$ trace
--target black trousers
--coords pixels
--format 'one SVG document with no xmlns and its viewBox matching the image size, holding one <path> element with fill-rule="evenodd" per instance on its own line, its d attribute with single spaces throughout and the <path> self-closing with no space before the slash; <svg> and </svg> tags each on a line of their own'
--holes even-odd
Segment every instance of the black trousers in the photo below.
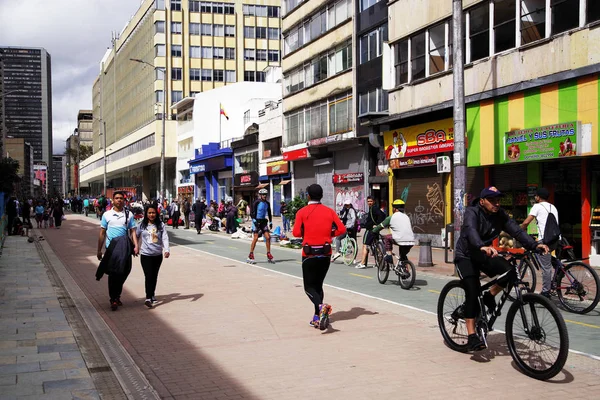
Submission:
<svg viewBox="0 0 600 400">
<path fill-rule="evenodd" d="M 128 276 L 131 271 L 131 268 L 127 268 L 123 274 L 110 274 L 108 278 L 108 286 L 110 299 L 111 301 L 119 299 L 121 296 L 124 284 Z"/>
<path fill-rule="evenodd" d="M 196 217 L 195 220 L 195 227 L 198 233 L 199 231 L 200 233 L 202 226 L 202 216 L 199 217 L 201 218 Z"/>
<path fill-rule="evenodd" d="M 324 257 L 303 257 L 302 265 L 304 289 L 307 295 L 314 305 L 315 315 L 319 315 L 319 305 L 323 304 L 324 296 L 323 287 L 323 283 L 330 265 L 330 256 Z"/>
<path fill-rule="evenodd" d="M 163 260 L 163 256 L 159 255 L 153 256 L 141 255 L 140 258 L 141 264 L 144 272 L 145 278 L 145 283 L 146 299 L 152 299 L 155 295 L 155 291 L 157 283 L 158 274 Z"/>
<path fill-rule="evenodd" d="M 184 213 L 185 224 L 185 228 L 188 229 L 189 229 L 190 225 L 190 218 L 189 220 L 190 213 L 188 212 L 189 213 Z"/>
<path fill-rule="evenodd" d="M 172 226 L 173 228 L 177 228 L 179 226 L 180 212 L 177 211 L 173 213 L 172 218 Z"/>
<path fill-rule="evenodd" d="M 231 234 L 235 233 L 235 216 L 231 215 L 228 214 L 226 221 L 226 225 L 227 233 L 231 233 Z"/>
</svg>

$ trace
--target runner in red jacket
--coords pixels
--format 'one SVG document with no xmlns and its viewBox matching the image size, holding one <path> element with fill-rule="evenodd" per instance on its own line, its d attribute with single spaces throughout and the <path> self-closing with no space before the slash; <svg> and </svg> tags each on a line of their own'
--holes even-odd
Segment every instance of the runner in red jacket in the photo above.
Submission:
<svg viewBox="0 0 600 400">
<path fill-rule="evenodd" d="M 323 188 L 317 184 L 312 184 L 306 189 L 309 200 L 308 205 L 299 210 L 296 215 L 293 231 L 294 237 L 303 237 L 302 264 L 304 288 L 305 292 L 313 303 L 315 312 L 310 325 L 323 331 L 329 326 L 329 316 L 332 311 L 332 307 L 324 302 L 323 282 L 329 269 L 331 256 L 331 243 L 334 238 L 346 232 L 346 228 L 339 218 L 336 212 L 330 208 L 321 204 L 321 200 L 323 196 Z"/>
</svg>

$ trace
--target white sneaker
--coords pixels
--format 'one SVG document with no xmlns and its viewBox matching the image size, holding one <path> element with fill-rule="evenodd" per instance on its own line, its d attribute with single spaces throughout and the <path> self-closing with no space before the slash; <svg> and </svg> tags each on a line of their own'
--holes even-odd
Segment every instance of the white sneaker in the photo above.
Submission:
<svg viewBox="0 0 600 400">
<path fill-rule="evenodd" d="M 336 252 L 332 257 L 331 261 L 334 261 L 342 255 L 338 252 Z"/>
<path fill-rule="evenodd" d="M 357 269 L 363 269 L 367 268 L 367 266 L 361 263 L 357 265 L 354 267 Z"/>
</svg>

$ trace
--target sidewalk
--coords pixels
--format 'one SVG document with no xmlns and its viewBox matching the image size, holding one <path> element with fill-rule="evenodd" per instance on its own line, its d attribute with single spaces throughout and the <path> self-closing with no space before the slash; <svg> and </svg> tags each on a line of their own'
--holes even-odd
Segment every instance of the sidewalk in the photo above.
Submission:
<svg viewBox="0 0 600 400">
<path fill-rule="evenodd" d="M 97 225 L 85 217 L 69 216 L 61 230 L 44 230 L 43 234 L 56 254 L 161 397 L 167 399 L 295 399 L 326 396 L 332 399 L 391 399 L 400 396 L 420 399 L 480 397 L 504 398 L 507 383 L 522 398 L 562 398 L 566 397 L 595 398 L 600 388 L 600 362 L 575 354 L 570 354 L 566 367 L 551 383 L 535 381 L 523 375 L 514 368 L 502 334 L 490 334 L 491 348 L 477 355 L 461 354 L 444 347 L 434 315 L 342 290 L 325 287 L 327 301 L 334 306 L 331 328 L 323 333 L 308 326 L 312 307 L 303 291 L 301 280 L 288 276 L 181 246 L 173 246 L 171 258 L 164 261 L 159 278 L 157 293 L 159 305 L 151 310 L 144 307 L 144 278 L 137 258 L 122 297 L 124 304 L 117 312 L 110 312 L 105 279 L 95 282 Z"/>
</svg>

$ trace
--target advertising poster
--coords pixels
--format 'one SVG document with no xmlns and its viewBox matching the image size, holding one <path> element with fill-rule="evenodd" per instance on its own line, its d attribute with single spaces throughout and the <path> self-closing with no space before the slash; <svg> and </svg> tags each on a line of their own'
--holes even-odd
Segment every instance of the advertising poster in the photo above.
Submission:
<svg viewBox="0 0 600 400">
<path fill-rule="evenodd" d="M 384 132 L 384 144 L 386 160 L 420 156 L 431 154 L 453 151 L 454 147 L 453 132 L 453 119 L 446 119 L 438 121 L 413 126 Z"/>
<path fill-rule="evenodd" d="M 503 163 L 530 161 L 577 156 L 579 153 L 578 145 L 580 141 L 581 130 L 578 121 L 514 131 L 506 133 L 504 141 Z"/>
<path fill-rule="evenodd" d="M 365 200 L 364 193 L 364 185 L 335 185 L 335 209 L 338 213 L 344 205 L 346 200 L 349 199 L 352 203 L 354 209 L 358 211 L 364 211 L 364 204 Z"/>
</svg>

